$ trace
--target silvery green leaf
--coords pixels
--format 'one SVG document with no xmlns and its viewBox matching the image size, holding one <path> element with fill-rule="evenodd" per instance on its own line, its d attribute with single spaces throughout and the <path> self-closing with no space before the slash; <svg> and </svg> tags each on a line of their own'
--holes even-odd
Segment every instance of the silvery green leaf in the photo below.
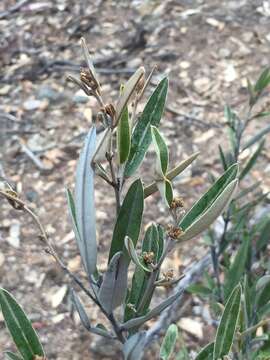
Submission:
<svg viewBox="0 0 270 360">
<path fill-rule="evenodd" d="M 128 252 L 131 259 L 134 263 L 136 265 L 140 267 L 145 271 L 148 272 L 152 272 L 152 270 L 147 268 L 140 260 L 138 256 L 134 247 L 133 242 L 127 235 L 125 238 L 125 246 Z"/>
<path fill-rule="evenodd" d="M 110 128 L 108 128 L 106 129 L 97 135 L 96 142 L 96 147 L 95 152 L 93 156 L 92 161 L 96 163 L 104 161 L 106 158 L 106 153 L 108 152 L 108 148 L 111 140 L 112 132 Z"/>
<path fill-rule="evenodd" d="M 164 109 L 168 87 L 168 79 L 164 78 L 158 85 L 148 101 L 136 125 L 132 134 L 131 141 L 131 145 L 128 159 L 125 166 L 124 176 L 129 177 L 133 175 L 142 162 L 146 152 L 150 146 L 152 138 L 150 125 L 159 126 L 159 125 Z"/>
<path fill-rule="evenodd" d="M 91 326 L 90 321 L 83 305 L 79 297 L 73 289 L 71 289 L 71 299 L 73 304 L 79 315 L 81 321 L 84 327 L 89 331 L 91 328 Z"/>
<path fill-rule="evenodd" d="M 89 330 L 89 332 L 96 334 L 109 339 L 113 339 L 115 337 L 105 329 L 98 326 L 95 327 L 91 327 Z"/>
<path fill-rule="evenodd" d="M 156 171 L 157 175 L 161 177 L 166 176 L 169 160 L 169 154 L 167 146 L 165 141 L 163 137 L 159 131 L 155 126 L 151 126 L 151 131 L 152 139 L 157 157 L 156 166 Z"/>
<path fill-rule="evenodd" d="M 196 152 L 189 157 L 183 161 L 178 165 L 167 173 L 167 179 L 171 181 L 172 180 L 185 170 L 197 157 L 199 154 L 199 152 Z M 157 191 L 158 191 L 157 185 L 156 182 L 154 182 L 144 188 L 144 197 L 146 198 Z"/>
<path fill-rule="evenodd" d="M 160 349 L 160 358 L 164 360 L 168 360 L 172 354 L 175 346 L 176 341 L 178 337 L 178 329 L 176 325 L 175 324 L 171 324 L 167 330 Z"/>
<path fill-rule="evenodd" d="M 256 287 L 256 291 L 260 291 L 262 289 L 268 284 L 270 283 L 270 275 L 267 275 L 263 276 L 260 278 L 259 279 L 257 282 Z"/>
<path fill-rule="evenodd" d="M 124 299 L 126 294 L 127 284 L 127 267 L 122 255 L 122 252 L 117 252 L 112 258 L 110 262 L 107 270 L 105 274 L 98 294 L 98 298 L 103 307 L 109 315 L 114 309 L 121 304 Z"/>
<path fill-rule="evenodd" d="M 200 216 L 186 229 L 184 233 L 179 239 L 181 241 L 186 241 L 198 235 L 209 227 L 224 210 L 225 208 L 231 200 L 236 188 L 238 183 L 237 178 L 230 183 L 216 199 L 208 209 Z"/>
<path fill-rule="evenodd" d="M 145 71 L 143 67 L 140 67 L 131 77 L 128 81 L 124 86 L 123 91 L 119 98 L 116 105 L 115 124 L 116 126 L 121 117 L 124 110 L 128 103 L 138 84 L 138 83 L 142 77 L 144 75 Z"/>
<path fill-rule="evenodd" d="M 140 331 L 142 332 L 138 332 L 127 339 L 127 340 L 124 344 L 123 348 L 124 360 L 140 360 L 142 357 L 144 348 L 144 344 L 146 339 L 146 331 Z"/>
<path fill-rule="evenodd" d="M 78 162 L 76 174 L 75 199 L 75 205 L 77 225 L 81 242 L 79 248 L 85 269 L 89 277 L 96 271 L 97 250 L 96 237 L 95 203 L 94 196 L 94 171 L 91 165 L 92 159 L 95 152 L 96 142 L 96 128 L 92 126 L 85 140 L 83 148 Z"/>
<path fill-rule="evenodd" d="M 269 85 L 270 81 L 270 68 L 266 68 L 260 75 L 260 76 L 255 85 L 254 88 L 255 91 L 260 93 L 261 92 Z"/>
<path fill-rule="evenodd" d="M 0 308 L 2 312 L 6 325 L 11 335 L 16 346 L 22 357 L 26 360 L 33 360 L 34 355 L 45 356 L 42 346 L 36 333 L 30 321 L 19 304 L 17 302 L 13 296 L 6 290 L 0 287 Z"/>
<path fill-rule="evenodd" d="M 238 164 L 233 164 L 220 176 L 210 188 L 192 207 L 186 214 L 181 221 L 179 225 L 184 231 L 198 218 L 214 203 L 217 198 L 223 191 L 229 183 L 237 177 L 238 173 Z"/>
<path fill-rule="evenodd" d="M 173 192 L 171 183 L 168 179 L 164 179 L 156 182 L 157 187 L 161 195 L 163 201 L 166 206 L 169 207 L 173 199 Z"/>
<path fill-rule="evenodd" d="M 154 317 L 158 315 L 169 306 L 173 304 L 175 300 L 181 296 L 184 290 L 182 289 L 181 289 L 169 297 L 147 313 L 146 315 L 129 320 L 127 322 L 123 323 L 121 327 L 126 330 L 132 329 L 132 328 L 141 326 L 143 324 Z"/>
<path fill-rule="evenodd" d="M 242 291 L 240 285 L 237 285 L 232 292 L 227 302 L 226 302 L 224 310 L 217 331 L 214 347 L 214 353 L 213 360 L 217 360 L 221 359 L 229 353 L 232 345 L 237 324 L 241 305 L 241 295 Z"/>
</svg>

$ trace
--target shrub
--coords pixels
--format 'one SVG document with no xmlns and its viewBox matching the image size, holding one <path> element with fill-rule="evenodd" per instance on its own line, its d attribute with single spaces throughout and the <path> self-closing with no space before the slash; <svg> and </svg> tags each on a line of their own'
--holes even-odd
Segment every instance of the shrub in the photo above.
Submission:
<svg viewBox="0 0 270 360">
<path fill-rule="evenodd" d="M 193 278 L 190 274 L 201 272 L 202 267 L 197 266 L 195 272 L 186 273 L 186 282 L 182 283 L 180 279 L 174 279 L 170 271 L 162 275 L 161 267 L 165 258 L 185 241 L 192 239 L 207 229 L 225 210 L 224 231 L 220 239 L 215 238 L 214 231 L 208 233 L 216 283 L 204 288 L 220 301 L 228 300 L 217 334 L 217 340 L 224 341 L 219 336 L 228 305 L 232 307 L 240 302 L 241 286 L 237 285 L 245 270 L 246 262 L 243 258 L 243 253 L 248 254 L 246 242 L 239 247 L 242 269 L 234 271 L 227 285 L 221 286 L 219 276 L 220 266 L 220 255 L 230 251 L 230 245 L 234 241 L 232 229 L 229 224 L 244 232 L 246 224 L 241 218 L 253 205 L 248 204 L 237 210 L 235 199 L 229 207 L 239 181 L 250 171 L 263 147 L 262 143 L 239 173 L 238 158 L 241 150 L 240 141 L 246 126 L 252 119 L 264 115 L 261 113 L 251 116 L 252 109 L 270 80 L 269 73 L 265 71 L 254 87 L 250 86 L 250 107 L 247 119 L 243 124 L 228 106 L 226 114 L 229 125 L 232 150 L 226 155 L 220 147 L 220 153 L 225 171 L 189 210 L 185 212 L 183 199 L 174 197 L 173 184 L 174 178 L 184 171 L 197 157 L 198 153 L 193 154 L 172 168 L 169 167 L 169 151 L 164 138 L 158 129 L 164 109 L 168 87 L 168 78 L 162 79 L 148 100 L 141 114 L 137 114 L 137 108 L 151 79 L 153 70 L 145 80 L 145 70 L 141 66 L 121 89 L 116 105 L 104 103 L 101 87 L 83 39 L 82 46 L 87 67 L 80 72 L 80 79 L 70 77 L 87 95 L 95 97 L 100 106 L 100 110 L 86 137 L 76 170 L 75 197 L 67 188 L 67 200 L 75 236 L 88 281 L 86 285 L 74 274 L 70 272 L 57 253 L 38 218 L 17 193 L 8 186 L 6 190 L 0 191 L 0 195 L 8 200 L 15 209 L 24 211 L 32 217 L 40 230 L 39 238 L 46 246 L 46 251 L 53 257 L 64 272 L 68 274 L 73 284 L 78 286 L 100 310 L 110 322 L 110 329 L 102 325 L 93 326 L 78 295 L 76 290 L 72 289 L 72 300 L 83 325 L 88 331 L 121 342 L 124 359 L 140 359 L 145 347 L 153 338 L 153 333 L 142 330 L 143 325 L 179 301 L 185 289 Z M 105 273 L 101 275 L 97 261 L 97 253 L 95 207 L 95 177 L 99 177 L 110 185 L 115 196 L 116 214 L 108 258 L 108 265 Z M 172 223 L 168 229 L 159 224 L 152 223 L 140 238 L 145 198 L 159 191 Z M 156 156 L 154 182 L 145 184 L 136 174 L 151 143 L 153 143 Z M 150 307 L 156 286 L 176 286 L 170 296 L 155 307 Z M 222 346 L 217 347 L 216 339 L 214 352 L 219 357 L 227 354 L 230 349 L 229 344 L 223 352 Z M 262 138 L 269 128 L 245 144 L 244 148 L 249 147 Z M 233 320 L 230 316 L 231 338 L 233 337 L 238 315 Z M 129 264 L 134 263 L 130 287 L 128 281 Z M 249 292 L 249 279 L 247 274 L 243 292 Z M 258 252 L 266 245 L 262 239 Z M 26 355 L 20 354 L 26 359 L 31 359 Z M 208 265 L 208 258 L 202 265 Z M 167 352 L 165 344 L 162 351 Z M 131 102 L 133 106 L 130 116 Z M 236 198 L 241 197 L 241 191 Z"/>
</svg>

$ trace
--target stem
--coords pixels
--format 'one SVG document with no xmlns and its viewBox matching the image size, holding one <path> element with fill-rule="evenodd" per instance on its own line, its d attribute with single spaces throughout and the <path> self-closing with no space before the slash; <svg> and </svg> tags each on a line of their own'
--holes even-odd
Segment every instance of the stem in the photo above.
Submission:
<svg viewBox="0 0 270 360">
<path fill-rule="evenodd" d="M 256 325 L 252 326 L 241 333 L 240 336 L 242 338 L 251 333 L 252 332 L 256 331 L 258 328 L 268 324 L 270 322 L 270 318 L 268 318 L 263 320 L 262 320 L 258 323 Z"/>
<path fill-rule="evenodd" d="M 160 257 L 159 261 L 155 266 L 149 277 L 145 291 L 141 300 L 138 307 L 137 312 L 140 313 L 146 304 L 155 286 L 156 279 L 160 270 L 160 268 L 169 251 L 171 250 L 173 243 L 173 241 L 170 237 L 167 242 L 166 247 L 163 252 L 162 256 Z"/>
<path fill-rule="evenodd" d="M 48 247 L 44 250 L 52 256 L 63 272 L 67 274 L 70 278 L 73 281 L 81 288 L 92 301 L 96 304 L 111 323 L 112 326 L 119 341 L 123 343 L 125 340 L 124 336 L 123 336 L 118 323 L 112 314 L 108 314 L 96 297 L 88 290 L 77 276 L 71 272 L 59 257 L 57 253 L 51 244 L 46 232 L 38 217 L 32 211 L 24 202 L 16 197 L 11 195 L 4 191 L 0 190 L 0 196 L 1 196 L 9 200 L 10 202 L 15 203 L 20 206 L 20 209 L 29 214 L 39 229 L 40 233 L 41 233 L 39 237 L 46 245 Z"/>
</svg>

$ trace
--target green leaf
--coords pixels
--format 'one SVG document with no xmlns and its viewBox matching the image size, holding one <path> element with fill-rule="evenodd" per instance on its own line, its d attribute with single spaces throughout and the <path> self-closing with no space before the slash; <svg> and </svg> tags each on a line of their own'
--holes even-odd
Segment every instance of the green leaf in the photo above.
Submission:
<svg viewBox="0 0 270 360">
<path fill-rule="evenodd" d="M 111 259 L 104 277 L 103 281 L 99 290 L 98 297 L 101 304 L 108 314 L 111 314 L 113 310 L 117 307 L 121 305 L 124 300 L 126 295 L 127 285 L 127 267 L 126 263 L 123 258 L 122 252 L 117 252 Z"/>
<path fill-rule="evenodd" d="M 268 68 L 266 68 L 261 74 L 254 87 L 254 90 L 259 93 L 261 93 L 270 83 L 270 69 Z"/>
<path fill-rule="evenodd" d="M 232 164 L 226 171 L 211 187 L 193 206 L 187 213 L 181 221 L 179 225 L 184 231 L 197 219 L 212 205 L 220 194 L 224 191 L 227 186 L 232 180 L 236 179 L 238 172 L 238 164 Z"/>
<path fill-rule="evenodd" d="M 130 134 L 129 115 L 128 110 L 127 106 L 126 106 L 123 111 L 122 115 L 119 121 L 119 123 L 117 127 L 117 148 L 118 160 L 119 164 L 123 164 L 127 159 L 129 154 L 130 148 Z"/>
<path fill-rule="evenodd" d="M 224 171 L 226 171 L 228 167 L 225 155 L 221 146 L 220 145 L 218 146 L 219 150 L 220 157 L 223 167 Z"/>
<path fill-rule="evenodd" d="M 232 292 L 225 306 L 217 331 L 214 348 L 214 355 L 213 360 L 217 360 L 227 355 L 230 351 L 232 345 L 237 324 L 240 310 L 241 302 L 241 286 L 237 285 Z"/>
<path fill-rule="evenodd" d="M 159 260 L 163 253 L 164 249 L 164 240 L 165 242 L 164 230 L 162 226 L 158 224 L 157 226 L 158 234 L 158 260 Z"/>
<path fill-rule="evenodd" d="M 196 152 L 189 157 L 183 161 L 178 165 L 167 173 L 167 179 L 171 181 L 172 180 L 185 170 L 197 157 L 199 154 L 199 152 Z M 157 191 L 158 191 L 157 185 L 156 182 L 154 182 L 144 188 L 144 197 L 146 198 Z"/>
<path fill-rule="evenodd" d="M 151 125 L 158 126 L 160 122 L 163 112 L 165 104 L 168 87 L 168 79 L 164 78 L 159 84 L 148 101 L 144 109 L 142 114 L 139 119 L 133 132 L 131 140 L 131 146 L 129 156 L 126 164 L 124 173 L 125 177 L 130 177 L 137 169 L 140 165 L 151 142 Z"/>
<path fill-rule="evenodd" d="M 155 256 L 154 257 L 154 262 L 157 262 L 159 259 L 159 230 L 157 226 L 154 223 L 150 225 L 146 230 L 145 236 L 142 243 L 142 253 L 145 252 L 153 252 Z"/>
<path fill-rule="evenodd" d="M 164 360 L 168 360 L 172 354 L 175 346 L 176 341 L 178 337 L 178 329 L 176 325 L 175 324 L 171 324 L 167 330 L 167 331 L 163 340 L 162 343 L 160 351 L 160 357 Z"/>
<path fill-rule="evenodd" d="M 270 116 L 270 112 L 268 111 L 263 111 L 261 112 L 260 112 L 252 116 L 252 119 L 264 117 L 266 117 Z"/>
<path fill-rule="evenodd" d="M 88 275 L 89 276 L 96 271 L 97 252 L 96 235 L 95 205 L 94 192 L 94 171 L 91 165 L 92 159 L 95 152 L 96 136 L 96 131 L 95 127 L 92 127 L 89 132 L 85 140 L 83 148 L 78 162 L 76 174 L 75 199 L 75 212 L 77 227 L 79 234 L 77 241 L 80 241 L 79 248 L 85 269 Z"/>
<path fill-rule="evenodd" d="M 214 342 L 210 343 L 203 348 L 196 357 L 195 360 L 213 360 L 214 346 Z"/>
<path fill-rule="evenodd" d="M 224 210 L 231 200 L 235 190 L 238 184 L 238 179 L 234 179 L 236 180 L 231 181 L 219 196 L 215 200 L 207 210 L 203 212 L 201 216 L 197 217 L 195 221 L 187 228 L 182 236 L 180 236 L 179 241 L 186 241 L 198 235 L 209 227 Z M 182 227 L 181 223 L 179 227 Z"/>
<path fill-rule="evenodd" d="M 5 322 L 8 329 L 18 350 L 22 356 L 26 360 L 32 360 L 34 355 L 45 356 L 43 349 L 38 337 L 29 320 L 23 310 L 10 293 L 4 289 L 0 287 L 0 305 Z"/>
<path fill-rule="evenodd" d="M 115 124 L 116 126 L 122 115 L 132 95 L 135 91 L 138 84 L 140 80 L 143 76 L 145 72 L 144 68 L 140 67 L 130 78 L 124 86 L 123 91 L 119 98 L 116 105 Z"/>
<path fill-rule="evenodd" d="M 260 131 L 254 136 L 249 140 L 247 142 L 243 147 L 243 151 L 244 150 L 250 147 L 260 140 L 261 138 L 270 132 L 270 125 L 266 127 Z"/>
<path fill-rule="evenodd" d="M 23 358 L 16 354 L 9 351 L 5 351 L 4 354 L 5 355 L 7 359 L 12 360 L 23 360 Z"/>
<path fill-rule="evenodd" d="M 74 200 L 71 192 L 67 187 L 66 191 L 66 195 L 68 204 L 69 213 L 72 221 L 72 226 L 75 237 L 80 253 L 83 254 L 83 248 L 82 241 L 80 237 L 76 215 L 76 210 Z"/>
<path fill-rule="evenodd" d="M 246 164 L 242 170 L 239 176 L 240 181 L 241 180 L 245 177 L 255 164 L 257 159 L 261 153 L 262 152 L 265 141 L 263 140 L 262 140 L 259 145 L 258 147 L 252 155 L 248 160 Z"/>
<path fill-rule="evenodd" d="M 265 223 L 263 227 L 260 232 L 259 236 L 256 242 L 256 247 L 257 251 L 261 251 L 262 250 L 266 247 L 269 242 L 270 226 L 270 218 L 268 218 Z"/>
<path fill-rule="evenodd" d="M 151 128 L 152 140 L 154 145 L 155 151 L 157 155 L 156 170 L 157 175 L 161 177 L 166 176 L 167 170 L 168 170 L 169 156 L 168 149 L 165 140 L 159 131 L 155 126 L 151 126 Z"/>
<path fill-rule="evenodd" d="M 109 261 L 117 252 L 125 250 L 124 256 L 126 252 L 124 242 L 126 236 L 131 238 L 135 247 L 139 236 L 142 218 L 144 203 L 144 198 L 142 182 L 139 178 L 131 185 L 125 197 L 122 205 L 119 212 L 114 229 L 112 241 L 109 256 Z"/>
<path fill-rule="evenodd" d="M 140 260 L 138 256 L 134 247 L 133 242 L 128 236 L 126 236 L 125 241 L 125 245 L 131 259 L 134 263 L 136 265 L 140 267 L 145 271 L 148 272 L 152 272 L 152 270 L 147 268 Z"/>
<path fill-rule="evenodd" d="M 224 294 L 225 300 L 227 299 L 230 294 L 232 289 L 238 284 L 243 274 L 244 274 L 249 252 L 251 238 L 246 236 L 244 236 L 241 244 L 232 264 L 231 265 L 226 275 L 225 281 L 224 284 Z"/>
</svg>

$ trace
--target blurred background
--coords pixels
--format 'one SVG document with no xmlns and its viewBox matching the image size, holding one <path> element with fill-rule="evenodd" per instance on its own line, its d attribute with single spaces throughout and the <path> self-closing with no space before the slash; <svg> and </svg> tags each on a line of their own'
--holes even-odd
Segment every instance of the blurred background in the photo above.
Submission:
<svg viewBox="0 0 270 360">
<path fill-rule="evenodd" d="M 98 109 L 95 99 L 88 98 L 73 84 L 67 81 L 67 75 L 77 75 L 84 64 L 79 39 L 85 37 L 97 68 L 106 102 L 117 100 L 119 88 L 139 66 L 144 65 L 148 74 L 154 65 L 158 67 L 144 101 L 165 74 L 169 76 L 170 86 L 166 109 L 161 128 L 170 145 L 172 165 L 198 150 L 202 153 L 195 165 L 175 182 L 176 193 L 183 196 L 188 207 L 208 187 L 210 170 L 215 176 L 222 171 L 218 158 L 218 144 L 226 146 L 223 110 L 225 104 L 229 104 L 241 114 L 247 103 L 246 79 L 255 80 L 263 68 L 269 65 L 270 39 L 270 1 L 242 0 L 125 1 L 57 0 L 52 1 L 0 0 L 0 176 L 8 180 L 39 216 L 59 252 L 71 270 L 84 277 L 69 220 L 65 197 L 65 186 L 73 186 L 75 165 L 83 139 Z M 116 347 L 88 334 L 71 311 L 68 288 L 68 280 L 44 251 L 30 218 L 13 209 L 1 198 L 0 205 L 0 285 L 11 291 L 25 308 L 39 333 L 49 359 L 119 359 Z M 198 299 L 187 298 L 181 311 L 179 324 L 188 347 L 192 349 L 205 344 L 213 337 L 215 330 L 207 321 L 207 306 Z M 103 182 L 98 181 L 96 194 L 100 260 L 100 269 L 105 271 L 108 246 L 113 226 L 113 197 Z M 197 239 L 174 254 L 164 265 L 178 272 L 206 252 L 201 240 Z M 152 220 L 166 224 L 165 211 L 158 194 L 147 201 L 145 226 Z M 269 152 L 266 152 L 252 173 L 253 180 L 263 180 L 262 190 L 270 191 Z M 0 349 L 13 348 L 0 313 Z M 99 315 L 95 307 L 85 302 L 93 323 L 97 323 Z M 145 179 L 152 165 L 150 150 L 142 172 Z M 263 118 L 251 125 L 259 129 L 267 125 L 267 118 Z M 269 109 L 269 103 L 265 98 L 264 106 Z"/>
</svg>

